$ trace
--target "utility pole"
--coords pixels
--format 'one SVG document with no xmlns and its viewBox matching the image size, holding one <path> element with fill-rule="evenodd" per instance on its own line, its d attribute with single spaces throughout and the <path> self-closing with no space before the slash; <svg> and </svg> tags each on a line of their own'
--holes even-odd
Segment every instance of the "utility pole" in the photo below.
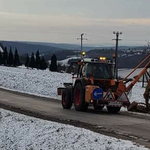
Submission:
<svg viewBox="0 0 150 150">
<path fill-rule="evenodd" d="M 117 81 L 118 79 L 118 41 L 122 39 L 119 39 L 119 35 L 123 33 L 118 31 L 116 33 L 115 31 L 112 33 L 116 35 L 116 39 L 112 39 L 116 41 L 116 45 L 115 54 L 115 74 Z"/>
<path fill-rule="evenodd" d="M 84 33 L 82 33 L 81 36 L 81 38 L 77 38 L 77 40 L 81 40 L 81 54 L 82 56 L 83 46 L 83 40 L 88 40 L 85 38 L 83 38 Z"/>
</svg>

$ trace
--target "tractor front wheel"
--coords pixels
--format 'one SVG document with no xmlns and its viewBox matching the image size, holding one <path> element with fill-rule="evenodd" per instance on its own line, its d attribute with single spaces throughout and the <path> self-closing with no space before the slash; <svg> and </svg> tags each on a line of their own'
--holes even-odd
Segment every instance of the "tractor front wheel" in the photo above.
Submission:
<svg viewBox="0 0 150 150">
<path fill-rule="evenodd" d="M 82 86 L 81 83 L 77 83 L 75 86 L 74 91 L 74 106 L 77 111 L 86 111 L 88 107 L 88 103 L 85 102 L 85 91 Z"/>
<path fill-rule="evenodd" d="M 120 111 L 121 107 L 113 107 L 107 106 L 107 109 L 109 113 L 118 113 Z"/>
<path fill-rule="evenodd" d="M 65 109 L 71 109 L 72 105 L 71 92 L 72 91 L 68 89 L 64 89 L 62 92 L 62 107 Z"/>
</svg>

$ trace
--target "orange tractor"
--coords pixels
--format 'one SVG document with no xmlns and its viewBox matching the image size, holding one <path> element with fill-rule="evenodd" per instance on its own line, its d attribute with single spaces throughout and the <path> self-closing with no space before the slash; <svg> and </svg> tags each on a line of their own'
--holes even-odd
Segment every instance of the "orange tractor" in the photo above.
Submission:
<svg viewBox="0 0 150 150">
<path fill-rule="evenodd" d="M 108 112 L 114 113 L 118 113 L 120 110 L 122 106 L 127 107 L 130 105 L 129 99 L 128 98 L 128 94 L 129 92 L 135 84 L 137 82 L 138 82 L 141 77 L 147 73 L 149 73 L 147 71 L 150 66 L 150 53 L 130 74 L 123 79 L 122 80 L 118 80 L 114 78 L 114 63 L 109 60 L 108 59 L 107 61 L 105 57 L 100 57 L 100 59 L 88 59 L 84 58 L 79 62 L 78 63 L 78 72 L 76 78 L 73 75 L 74 83 L 64 83 L 65 88 L 58 88 L 58 95 L 62 95 L 62 107 L 65 109 L 70 109 L 71 107 L 74 102 L 74 106 L 77 111 L 85 111 L 87 110 L 89 105 L 93 105 L 95 110 L 102 110 L 106 105 Z M 145 62 L 147 62 L 145 66 L 139 74 L 126 86 L 126 83 L 129 81 L 128 78 L 133 72 Z M 144 94 L 148 97 L 147 94 L 148 93 Z M 150 82 L 149 85 L 150 87 Z"/>
</svg>

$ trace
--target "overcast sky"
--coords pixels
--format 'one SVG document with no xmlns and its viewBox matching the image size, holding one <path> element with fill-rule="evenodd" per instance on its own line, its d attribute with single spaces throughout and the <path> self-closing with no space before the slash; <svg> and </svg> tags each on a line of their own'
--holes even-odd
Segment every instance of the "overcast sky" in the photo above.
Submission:
<svg viewBox="0 0 150 150">
<path fill-rule="evenodd" d="M 111 39 L 116 37 L 113 35 L 113 31 L 121 31 L 124 33 L 119 37 L 123 39 L 120 43 L 122 45 L 146 45 L 146 41 L 150 41 L 150 0 L 0 0 L 0 40 L 8 40 L 31 41 L 49 42 L 62 43 L 81 43 L 77 39 L 81 33 L 85 33 L 84 37 L 89 40 L 83 42 L 86 44 L 89 44 L 102 45 L 100 44 L 111 45 L 115 43 Z"/>
</svg>

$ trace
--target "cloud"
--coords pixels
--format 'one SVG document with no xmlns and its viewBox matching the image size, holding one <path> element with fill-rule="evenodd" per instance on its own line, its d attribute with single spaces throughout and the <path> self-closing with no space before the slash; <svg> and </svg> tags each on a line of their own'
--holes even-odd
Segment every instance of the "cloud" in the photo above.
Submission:
<svg viewBox="0 0 150 150">
<path fill-rule="evenodd" d="M 16 26 L 26 26 L 35 27 L 39 27 L 44 26 L 42 27 L 51 26 L 60 27 L 65 26 L 72 27 L 79 26 L 77 27 L 81 26 L 106 25 L 108 26 L 113 25 L 113 26 L 118 25 L 150 25 L 150 18 L 146 18 L 136 19 L 138 18 L 130 19 L 98 19 L 100 18 L 95 19 L 91 18 L 87 18 L 79 16 L 60 15 L 32 15 L 20 14 L 14 13 L 0 12 L 1 23 L 2 22 L 4 22 L 0 25 L 8 25 L 8 24 Z"/>
<path fill-rule="evenodd" d="M 115 19 L 110 21 L 115 22 L 117 23 L 131 25 L 129 24 L 134 25 L 150 25 L 150 18 L 139 18 L 141 19 L 137 18 L 139 19 L 136 18 L 132 19 Z"/>
<path fill-rule="evenodd" d="M 0 37 L 1 39 L 12 40 L 10 39 L 17 40 L 23 40 L 40 41 L 63 42 L 69 42 L 73 43 L 78 40 L 76 40 L 77 36 L 78 36 L 83 32 L 89 34 L 88 42 L 91 43 L 97 42 L 97 43 L 101 42 L 112 41 L 113 36 L 112 32 L 116 30 L 123 31 L 123 36 L 128 36 L 126 37 L 134 38 L 138 37 L 138 34 L 141 38 L 147 39 L 145 35 L 149 36 L 150 31 L 148 27 L 150 24 L 150 18 L 146 18 L 136 19 L 138 18 L 131 19 L 125 18 L 127 19 L 112 19 L 90 18 L 86 18 L 81 15 L 45 15 L 34 15 L 20 14 L 14 13 L 0 12 L 1 23 L 0 24 L 0 33 L 1 31 Z M 100 36 L 106 35 L 106 37 L 98 37 L 95 35 L 102 35 Z"/>
</svg>

